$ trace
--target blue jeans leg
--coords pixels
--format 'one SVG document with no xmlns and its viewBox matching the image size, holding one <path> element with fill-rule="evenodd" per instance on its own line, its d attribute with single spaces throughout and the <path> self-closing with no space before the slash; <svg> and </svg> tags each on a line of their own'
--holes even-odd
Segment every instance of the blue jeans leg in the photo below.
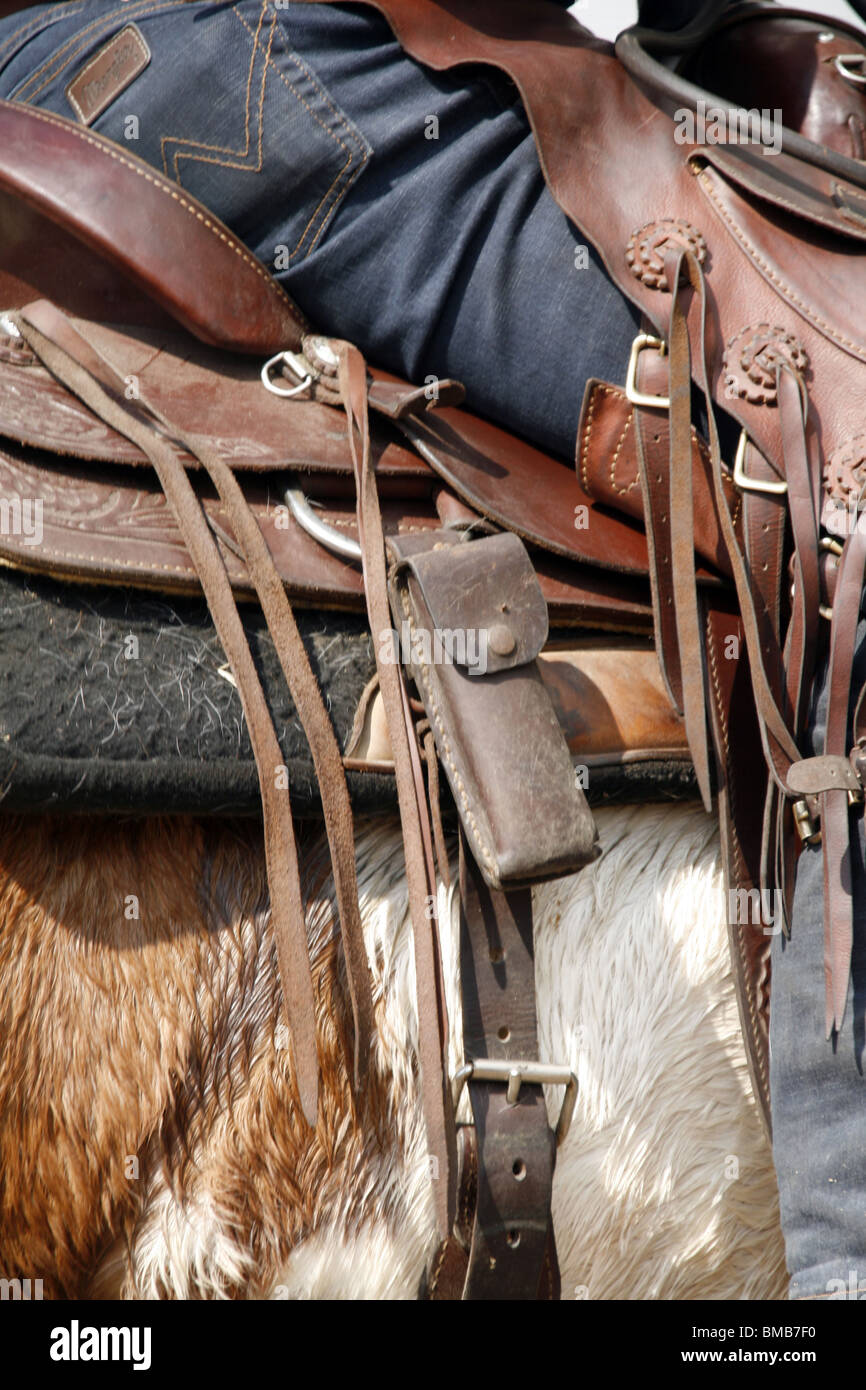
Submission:
<svg viewBox="0 0 866 1390">
<path fill-rule="evenodd" d="M 853 965 L 844 1025 L 834 1045 L 825 1038 L 823 870 L 821 846 L 805 849 L 799 861 L 790 941 L 778 936 L 774 942 L 771 1008 L 771 1083 L 775 1159 L 779 1183 L 782 1219 L 793 1298 L 841 1298 L 866 1296 L 866 1092 L 863 1063 L 866 1022 L 866 886 L 863 817 L 852 811 L 852 876 L 855 912 Z M 826 721 L 826 675 L 818 679 L 810 751 L 821 751 Z M 853 685 L 858 691 L 866 677 L 866 623 L 861 622 Z"/>
</svg>

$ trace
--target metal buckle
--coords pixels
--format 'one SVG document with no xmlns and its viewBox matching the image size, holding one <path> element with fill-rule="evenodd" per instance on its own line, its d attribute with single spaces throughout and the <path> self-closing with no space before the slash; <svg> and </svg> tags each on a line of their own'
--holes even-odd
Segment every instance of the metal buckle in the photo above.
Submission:
<svg viewBox="0 0 866 1390">
<path fill-rule="evenodd" d="M 849 752 L 849 762 L 854 772 L 861 784 L 860 788 L 856 790 L 851 789 L 848 793 L 849 806 L 855 806 L 864 804 L 864 791 L 863 778 L 866 773 L 866 741 L 861 737 Z"/>
<path fill-rule="evenodd" d="M 802 842 L 807 845 L 817 843 L 821 837 L 820 826 L 813 820 L 806 798 L 800 798 L 792 804 L 792 810 L 795 828 Z"/>
<path fill-rule="evenodd" d="M 319 374 L 304 356 L 285 350 L 274 355 L 264 364 L 260 374 L 263 385 L 273 394 L 285 398 L 297 397 L 309 388 Z M 299 380 L 299 386 L 285 389 L 278 387 L 271 377 L 271 373 L 277 364 L 284 364 Z"/>
<path fill-rule="evenodd" d="M 787 482 L 783 480 L 777 482 L 753 479 L 749 478 L 745 472 L 745 453 L 748 440 L 747 430 L 742 429 L 739 439 L 736 453 L 733 474 L 733 483 L 742 490 L 773 495 L 783 495 L 787 493 Z"/>
<path fill-rule="evenodd" d="M 820 538 L 820 546 L 823 550 L 828 551 L 840 558 L 844 551 L 844 546 L 837 538 L 830 536 L 825 536 Z M 828 621 L 832 620 L 833 612 L 831 605 L 820 604 L 818 610 L 821 617 Z"/>
<path fill-rule="evenodd" d="M 670 409 L 670 398 L 666 397 L 646 395 L 637 389 L 636 379 L 638 360 L 641 352 L 650 349 L 658 351 L 662 356 L 666 355 L 666 345 L 663 340 L 648 334 L 642 333 L 637 335 L 632 344 L 627 373 L 625 390 L 627 398 L 633 405 L 665 409 Z"/>
<path fill-rule="evenodd" d="M 524 1083 L 534 1085 L 565 1085 L 566 1091 L 555 1132 L 557 1147 L 561 1146 L 570 1128 L 576 1103 L 578 1085 L 576 1076 L 567 1065 L 518 1060 L 480 1058 L 465 1063 L 455 1074 L 451 1085 L 455 1112 L 467 1080 L 507 1083 L 506 1100 L 509 1106 L 517 1105 L 521 1087 Z"/>
</svg>

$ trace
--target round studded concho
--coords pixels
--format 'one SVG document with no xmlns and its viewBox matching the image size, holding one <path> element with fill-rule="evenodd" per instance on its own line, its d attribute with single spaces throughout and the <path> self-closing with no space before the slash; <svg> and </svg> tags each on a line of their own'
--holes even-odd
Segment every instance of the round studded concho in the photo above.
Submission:
<svg viewBox="0 0 866 1390">
<path fill-rule="evenodd" d="M 747 326 L 728 343 L 724 357 L 725 389 L 727 394 L 736 396 L 753 404 L 775 404 L 777 396 L 777 369 L 780 364 L 787 364 L 801 377 L 808 367 L 808 357 L 799 340 L 783 328 L 764 323 Z"/>
<path fill-rule="evenodd" d="M 626 251 L 626 260 L 633 274 L 645 285 L 668 292 L 664 263 L 667 250 L 678 247 L 692 252 L 701 265 L 706 261 L 707 247 L 704 237 L 696 227 L 682 219 L 667 218 L 646 224 L 631 235 Z"/>
</svg>

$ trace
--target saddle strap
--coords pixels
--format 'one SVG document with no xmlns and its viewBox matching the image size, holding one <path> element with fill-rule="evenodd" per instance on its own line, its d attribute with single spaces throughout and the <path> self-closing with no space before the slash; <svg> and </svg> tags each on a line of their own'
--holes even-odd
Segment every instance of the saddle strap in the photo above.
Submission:
<svg viewBox="0 0 866 1390">
<path fill-rule="evenodd" d="M 456 1142 L 453 1111 L 447 1085 L 447 1014 L 438 928 L 435 862 L 419 748 L 403 674 L 397 665 L 382 659 L 383 637 L 391 630 L 384 534 L 375 474 L 371 462 L 366 363 L 357 348 L 342 340 L 329 341 L 324 357 L 317 352 L 315 338 L 306 343 L 315 371 L 326 378 L 334 375 L 346 418 L 356 484 L 358 528 L 363 564 L 365 598 L 374 645 L 381 696 L 390 735 L 403 838 L 415 964 L 421 1094 L 431 1168 L 438 1177 L 433 1184 L 434 1208 L 439 1238 L 446 1240 L 454 1223 L 456 1198 Z"/>
<path fill-rule="evenodd" d="M 633 416 L 636 453 L 643 505 L 643 516 L 647 538 L 656 649 L 662 674 L 672 704 L 679 714 L 683 714 L 683 684 L 677 635 L 671 566 L 670 501 L 668 474 L 670 451 L 670 434 L 667 412 L 668 375 L 666 358 L 655 352 L 640 353 L 636 369 L 636 384 L 640 395 L 647 402 L 656 396 L 665 402 L 661 406 L 635 405 Z"/>
<path fill-rule="evenodd" d="M 355 1025 L 355 1084 L 360 1087 L 368 1066 L 373 1026 L 372 992 L 358 905 L 352 816 L 339 749 L 284 590 L 267 547 L 230 468 L 190 433 L 179 433 L 143 399 L 129 400 L 111 366 L 57 308 L 43 300 L 20 312 L 19 329 L 44 364 L 100 418 L 138 445 L 152 462 L 192 558 L 236 682 L 250 734 L 261 787 L 270 901 L 284 1002 L 288 1018 L 302 1109 L 309 1124 L 316 1125 L 318 1106 L 318 1063 L 314 996 L 307 947 L 304 910 L 288 787 L 281 779 L 282 757 L 270 714 L 238 614 L 221 554 L 182 462 L 180 443 L 204 465 L 224 502 L 253 580 L 320 778 Z"/>
<path fill-rule="evenodd" d="M 461 1129 L 461 1196 L 456 1233 L 441 1249 L 431 1277 L 429 1292 L 431 1299 L 498 1300 L 553 1299 L 559 1297 L 559 1277 L 550 1211 L 556 1144 L 539 1084 L 521 1084 L 516 1096 L 508 1075 L 517 1076 L 523 1063 L 538 1061 L 531 889 L 498 892 L 488 887 L 461 828 L 459 843 L 461 962 L 464 1049 L 466 1081 L 475 1127 Z M 499 1062 L 499 1080 L 487 1079 Z"/>
<path fill-rule="evenodd" d="M 201 340 L 231 351 L 266 355 L 287 347 L 296 348 L 309 325 L 279 283 L 213 213 L 148 164 L 99 133 L 53 113 L 16 102 L 0 101 L 0 148 L 3 152 L 0 190 L 45 211 L 62 232 L 96 251 Z M 190 264 L 199 269 L 195 277 L 188 274 Z"/>
</svg>

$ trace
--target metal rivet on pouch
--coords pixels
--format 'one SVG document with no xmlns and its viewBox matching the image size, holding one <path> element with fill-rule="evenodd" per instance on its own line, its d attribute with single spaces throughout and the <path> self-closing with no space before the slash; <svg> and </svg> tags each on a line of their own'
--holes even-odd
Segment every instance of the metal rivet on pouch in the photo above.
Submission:
<svg viewBox="0 0 866 1390">
<path fill-rule="evenodd" d="M 510 629 L 506 624 L 499 623 L 493 625 L 488 632 L 488 642 L 491 649 L 498 656 L 508 656 L 514 652 L 516 645 L 516 641 Z"/>
</svg>

